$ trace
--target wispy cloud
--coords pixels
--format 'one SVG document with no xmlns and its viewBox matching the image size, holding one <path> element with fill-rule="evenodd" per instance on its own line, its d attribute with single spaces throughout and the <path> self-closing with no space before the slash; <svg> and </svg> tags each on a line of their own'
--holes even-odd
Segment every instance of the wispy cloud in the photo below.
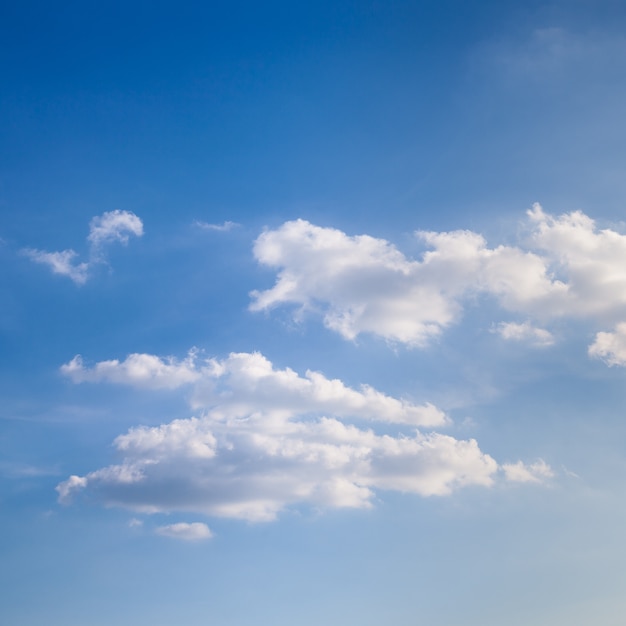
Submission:
<svg viewBox="0 0 626 626">
<path fill-rule="evenodd" d="M 75 251 L 70 249 L 57 252 L 47 252 L 35 249 L 27 248 L 21 252 L 32 260 L 37 263 L 45 264 L 51 269 L 53 273 L 69 277 L 72 281 L 79 285 L 83 284 L 88 280 L 89 263 L 85 262 L 77 263 L 75 260 L 78 255 Z"/>
<path fill-rule="evenodd" d="M 209 223 L 202 221 L 196 220 L 192 223 L 199 228 L 205 230 L 221 232 L 227 232 L 231 230 L 240 226 L 240 224 L 232 221 L 226 221 L 221 224 L 217 224 Z"/>
<path fill-rule="evenodd" d="M 439 433 L 423 433 L 415 429 L 416 424 L 446 424 L 446 415 L 431 405 L 417 406 L 366 387 L 351 389 L 339 380 L 329 380 L 319 373 L 307 372 L 303 378 L 291 369 L 276 370 L 268 359 L 259 354 L 238 353 L 223 360 L 208 359 L 194 369 L 202 376 L 194 381 L 182 382 L 175 368 L 168 373 L 177 384 L 161 381 L 163 389 L 188 383 L 196 386 L 191 402 L 202 416 L 176 420 L 156 427 L 137 427 L 118 437 L 114 444 L 123 461 L 81 476 L 72 476 L 57 487 L 60 501 L 69 502 L 74 494 L 85 489 L 106 503 L 148 513 L 182 511 L 255 521 L 273 520 L 283 508 L 301 504 L 322 508 L 371 508 L 377 491 L 400 491 L 424 496 L 445 495 L 466 485 L 492 485 L 500 468 L 495 460 L 480 449 L 475 439 L 461 440 Z M 122 361 L 115 376 L 97 365 L 89 371 L 87 379 L 139 384 Z M 366 420 L 373 424 L 393 423 L 408 426 L 398 435 L 381 434 L 351 423 Z M 147 360 L 160 372 L 162 363 L 177 365 L 170 359 Z M 85 380 L 75 366 L 65 372 L 76 380 Z"/>
<path fill-rule="evenodd" d="M 537 27 L 516 40 L 496 40 L 481 45 L 476 51 L 473 60 L 476 67 L 499 71 L 506 82 L 521 81 L 537 84 L 549 80 L 560 84 L 575 76 L 579 82 L 581 76 L 605 76 L 609 73 L 623 71 L 626 48 L 626 38 L 623 33 L 611 34 L 597 31 L 577 32 L 559 26 Z"/>
<path fill-rule="evenodd" d="M 67 276 L 78 285 L 86 284 L 91 270 L 96 264 L 106 263 L 105 247 L 116 241 L 126 245 L 130 236 L 143 236 L 143 223 L 133 212 L 116 210 L 94 217 L 91 221 L 89 234 L 87 238 L 90 245 L 89 250 L 89 261 L 77 262 L 78 253 L 72 249 L 55 252 L 49 252 L 31 248 L 22 249 L 22 253 L 35 262 L 47 265 L 56 274 Z"/>
</svg>

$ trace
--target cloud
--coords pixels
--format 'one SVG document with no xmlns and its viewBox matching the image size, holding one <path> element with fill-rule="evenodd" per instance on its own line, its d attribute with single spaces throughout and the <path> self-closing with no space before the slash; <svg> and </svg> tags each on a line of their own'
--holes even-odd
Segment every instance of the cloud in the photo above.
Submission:
<svg viewBox="0 0 626 626">
<path fill-rule="evenodd" d="M 155 389 L 162 388 L 172 389 L 198 380 L 201 375 L 195 368 L 195 352 L 191 350 L 186 359 L 179 361 L 172 357 L 163 359 L 152 355 L 144 354 L 131 354 L 122 362 L 115 360 L 103 361 L 98 363 L 91 369 L 85 368 L 81 355 L 76 355 L 71 361 L 60 368 L 62 373 L 76 383 L 105 381 L 109 382 L 130 384 L 135 386 Z"/>
<path fill-rule="evenodd" d="M 411 346 L 423 346 L 460 318 L 466 304 L 480 305 L 479 297 L 492 299 L 503 309 L 542 322 L 557 318 L 587 318 L 599 323 L 626 319 L 626 236 L 612 229 L 597 230 L 593 220 L 579 211 L 553 217 L 536 204 L 527 213 L 527 236 L 519 246 L 499 245 L 490 249 L 482 235 L 470 231 L 430 232 L 419 231 L 415 235 L 429 247 L 418 260 L 408 258 L 389 242 L 364 235 L 350 236 L 336 229 L 319 227 L 302 220 L 287 222 L 277 229 L 264 231 L 256 240 L 253 253 L 259 263 L 277 269 L 276 285 L 264 291 L 253 291 L 250 309 L 254 311 L 268 310 L 281 305 L 296 305 L 296 317 L 308 312 L 321 315 L 326 326 L 350 340 L 365 332 Z M 499 331 L 511 339 L 523 335 L 545 345 L 550 341 L 549 331 L 537 328 L 529 321 L 524 325 L 502 326 Z"/>
<path fill-rule="evenodd" d="M 76 264 L 74 260 L 77 255 L 75 251 L 70 249 L 58 252 L 47 252 L 35 249 L 27 248 L 21 252 L 35 262 L 49 266 L 53 273 L 61 275 L 67 276 L 78 285 L 84 284 L 87 280 L 88 276 L 89 264 L 84 262 Z"/>
<path fill-rule="evenodd" d="M 529 321 L 521 323 L 509 322 L 503 322 L 498 324 L 493 331 L 501 336 L 504 340 L 511 341 L 524 342 L 539 347 L 546 347 L 554 344 L 554 336 L 548 331 L 541 328 L 534 327 Z"/>
<path fill-rule="evenodd" d="M 25 249 L 21 252 L 35 262 L 44 264 L 49 266 L 53 273 L 67 276 L 78 285 L 82 285 L 87 282 L 91 270 L 95 265 L 106 262 L 104 251 L 104 246 L 116 241 L 126 245 L 130 235 L 143 236 L 143 223 L 133 212 L 116 210 L 92 218 L 90 225 L 90 232 L 87 238 L 90 244 L 89 261 L 77 263 L 75 260 L 78 255 L 72 248 L 58 252 L 50 252 L 29 248 Z"/>
<path fill-rule="evenodd" d="M 127 245 L 130 234 L 139 237 L 143 235 L 143 224 L 140 218 L 130 211 L 114 210 L 92 218 L 90 225 L 90 231 L 88 237 L 89 242 L 94 246 L 102 246 L 103 244 L 117 241 Z"/>
<path fill-rule="evenodd" d="M 457 231 L 445 233 L 418 232 L 417 236 L 431 248 L 419 262 L 407 258 L 389 242 L 364 235 L 351 237 L 338 230 L 315 226 L 303 220 L 286 223 L 277 230 L 264 232 L 255 242 L 254 253 L 259 263 L 279 269 L 276 285 L 269 290 L 252 292 L 251 310 L 257 311 L 270 309 L 281 304 L 297 304 L 300 311 L 320 311 L 326 326 L 351 340 L 362 333 L 372 333 L 389 340 L 421 347 L 459 318 L 462 311 L 461 298 L 482 292 L 493 293 L 510 309 L 523 308 L 539 298 L 547 298 L 565 287 L 550 280 L 541 258 L 529 252 L 503 246 L 489 250 L 483 237 L 470 231 Z"/>
<path fill-rule="evenodd" d="M 56 489 L 59 495 L 59 502 L 68 502 L 71 497 L 72 492 L 78 489 L 83 488 L 87 485 L 87 479 L 76 475 L 72 475 L 65 481 L 57 485 Z"/>
<path fill-rule="evenodd" d="M 626 366 L 626 323 L 622 322 L 616 326 L 615 332 L 600 332 L 596 334 L 595 340 L 589 348 L 588 352 L 589 356 L 600 359 L 610 366 Z"/>
<path fill-rule="evenodd" d="M 554 474 L 550 466 L 541 459 L 531 465 L 527 465 L 520 461 L 513 464 L 503 464 L 502 468 L 506 476 L 509 481 L 526 483 L 537 483 L 542 482 L 546 479 L 552 478 Z"/>
<path fill-rule="evenodd" d="M 240 224 L 232 221 L 226 221 L 221 224 L 215 224 L 209 223 L 202 221 L 195 220 L 194 225 L 199 228 L 204 230 L 208 230 L 220 232 L 227 232 L 235 228 L 240 226 Z"/>
<path fill-rule="evenodd" d="M 180 522 L 174 524 L 157 527 L 155 531 L 158 535 L 189 541 L 193 541 L 206 540 L 212 538 L 213 534 L 207 525 L 199 522 L 189 523 Z"/>
<path fill-rule="evenodd" d="M 195 410 L 219 405 L 222 416 L 237 417 L 260 410 L 269 410 L 291 417 L 300 414 L 312 413 L 321 414 L 327 412 L 338 416 L 417 426 L 440 426 L 449 422 L 445 413 L 430 403 L 416 405 L 407 400 L 390 397 L 365 384 L 357 390 L 348 387 L 340 380 L 326 378 L 322 373 L 308 370 L 303 377 L 289 368 L 277 370 L 268 359 L 259 353 L 232 353 L 225 359 L 200 359 L 196 350 L 191 350 L 183 361 L 171 357 L 163 358 L 146 354 L 132 354 L 123 361 L 113 360 L 98 362 L 91 369 L 85 366 L 79 354 L 59 369 L 74 382 L 111 382 L 152 389 L 173 389 L 186 385 L 192 385 L 192 406 Z"/>
<path fill-rule="evenodd" d="M 180 511 L 255 521 L 271 521 L 286 507 L 302 505 L 321 508 L 371 508 L 378 491 L 392 490 L 426 496 L 445 495 L 467 485 L 491 486 L 500 468 L 494 459 L 480 450 L 475 439 L 461 440 L 439 433 L 423 433 L 415 429 L 415 423 L 445 423 L 445 416 L 430 405 L 421 408 L 366 387 L 356 391 L 319 373 L 308 372 L 303 378 L 290 369 L 277 369 L 261 354 L 234 353 L 224 360 L 207 359 L 196 366 L 202 377 L 192 384 L 198 387 L 191 403 L 205 408 L 201 416 L 175 420 L 155 427 L 139 426 L 116 438 L 113 445 L 122 458 L 119 463 L 92 472 L 83 477 L 73 476 L 58 485 L 59 501 L 68 503 L 77 492 L 87 490 L 105 503 L 147 513 Z M 352 419 L 368 420 L 374 424 L 393 423 L 410 425 L 408 431 L 390 435 L 350 423 Z M 115 377 L 99 378 L 136 385 L 136 379 Z M 122 361 L 119 372 L 126 372 Z"/>
</svg>

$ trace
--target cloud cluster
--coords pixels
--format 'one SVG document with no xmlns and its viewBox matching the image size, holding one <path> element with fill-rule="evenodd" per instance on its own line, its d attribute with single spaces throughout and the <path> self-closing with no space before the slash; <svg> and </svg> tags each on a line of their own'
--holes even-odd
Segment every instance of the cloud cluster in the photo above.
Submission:
<svg viewBox="0 0 626 626">
<path fill-rule="evenodd" d="M 67 502 L 79 491 L 87 490 L 106 503 L 146 513 L 177 511 L 256 521 L 272 520 L 285 507 L 301 505 L 323 508 L 370 508 L 378 491 L 391 490 L 428 496 L 448 494 L 460 487 L 471 485 L 490 486 L 501 469 L 495 460 L 480 450 L 475 440 L 458 440 L 446 434 L 417 431 L 416 425 L 444 425 L 447 417 L 432 405 L 418 406 L 366 387 L 354 391 L 341 381 L 328 379 L 318 372 L 307 372 L 304 377 L 289 369 L 276 369 L 268 359 L 257 353 L 236 353 L 222 360 L 210 359 L 200 361 L 194 351 L 186 360 L 163 359 L 146 355 L 132 355 L 122 362 L 110 361 L 87 368 L 75 359 L 62 370 L 75 381 L 108 381 L 146 387 L 145 380 L 166 390 L 185 385 L 193 388 L 192 403 L 201 413 L 199 417 L 180 419 L 158 426 L 132 428 L 113 442 L 122 462 L 92 472 L 84 476 L 72 476 L 57 487 L 60 501 Z M 359 426 L 364 420 L 377 425 L 395 423 L 401 432 L 392 435 Z M 128 363 L 145 362 L 160 376 L 137 377 Z M 546 477 L 544 467 L 519 465 L 517 477 L 525 470 L 529 476 Z M 182 379 L 179 370 L 197 372 L 197 378 Z"/>
<path fill-rule="evenodd" d="M 69 277 L 74 283 L 81 285 L 87 282 L 91 268 L 97 264 L 106 262 L 104 248 L 115 241 L 127 245 L 130 235 L 139 237 L 143 235 L 143 224 L 140 218 L 130 211 L 114 210 L 92 218 L 90 225 L 90 231 L 87 239 L 90 245 L 89 256 L 89 261 L 77 262 L 76 258 L 78 255 L 73 249 L 69 249 L 57 252 L 50 252 L 29 248 L 24 249 L 23 253 L 35 262 L 47 265 L 53 273 Z"/>
<path fill-rule="evenodd" d="M 588 318 L 598 323 L 616 322 L 626 318 L 626 236 L 610 229 L 597 230 L 593 220 L 579 211 L 553 217 L 536 204 L 527 213 L 527 236 L 522 245 L 489 247 L 482 235 L 469 231 L 435 232 L 420 231 L 415 234 L 428 248 L 418 260 L 408 258 L 389 242 L 368 236 L 350 236 L 336 229 L 319 227 L 302 220 L 287 222 L 277 229 L 264 231 L 255 241 L 254 253 L 258 263 L 277 269 L 276 284 L 268 290 L 252 292 L 251 311 L 267 310 L 280 305 L 295 305 L 297 317 L 310 310 L 321 315 L 326 326 L 350 340 L 365 332 L 412 346 L 423 346 L 460 318 L 465 305 L 480 297 L 493 299 L 504 311 L 542 322 L 564 317 Z M 554 340 L 549 331 L 528 322 L 510 322 L 498 327 L 498 332 L 506 339 L 528 340 L 546 346 Z"/>
</svg>

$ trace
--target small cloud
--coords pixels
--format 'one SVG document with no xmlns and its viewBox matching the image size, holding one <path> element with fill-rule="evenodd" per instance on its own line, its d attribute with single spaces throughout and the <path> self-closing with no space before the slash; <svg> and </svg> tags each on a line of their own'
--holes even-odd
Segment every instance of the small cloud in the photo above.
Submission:
<svg viewBox="0 0 626 626">
<path fill-rule="evenodd" d="M 67 276 L 78 285 L 82 285 L 87 281 L 88 275 L 89 264 L 84 262 L 75 264 L 74 260 L 78 253 L 71 249 L 57 252 L 49 252 L 28 248 L 21 252 L 33 261 L 41 264 L 48 265 L 54 274 Z"/>
<path fill-rule="evenodd" d="M 240 226 L 240 224 L 232 221 L 226 221 L 221 224 L 214 224 L 196 220 L 193 223 L 194 226 L 203 230 L 207 230 L 221 232 L 227 232 L 235 228 Z"/>
<path fill-rule="evenodd" d="M 76 262 L 77 253 L 73 249 L 51 252 L 29 248 L 23 249 L 22 253 L 35 262 L 49 266 L 53 273 L 69 277 L 76 285 L 82 285 L 87 282 L 91 268 L 95 265 L 101 263 L 106 263 L 106 259 L 103 249 L 105 245 L 117 241 L 123 244 L 127 244 L 130 235 L 143 236 L 143 224 L 140 218 L 133 213 L 128 211 L 114 210 L 92 218 L 90 225 L 90 231 L 87 239 L 90 244 L 89 262 Z"/>
<path fill-rule="evenodd" d="M 138 528 L 143 526 L 143 521 L 136 518 L 132 518 L 128 523 L 129 528 Z"/>
<path fill-rule="evenodd" d="M 545 329 L 534 327 L 529 321 L 523 323 L 507 322 L 502 322 L 496 325 L 491 331 L 500 335 L 504 340 L 509 341 L 525 342 L 536 347 L 547 347 L 553 345 L 555 342 L 553 335 Z"/>
<path fill-rule="evenodd" d="M 90 225 L 90 232 L 88 238 L 89 242 L 95 246 L 117 241 L 127 245 L 130 234 L 139 237 L 143 235 L 143 224 L 140 218 L 132 212 L 119 210 L 114 210 L 92 218 Z"/>
<path fill-rule="evenodd" d="M 514 482 L 529 483 L 539 483 L 554 476 L 554 472 L 548 464 L 541 459 L 529 466 L 520 461 L 510 464 L 503 464 L 502 468 L 508 481 Z"/>
<path fill-rule="evenodd" d="M 59 503 L 63 504 L 67 504 L 72 500 L 73 491 L 86 487 L 88 482 L 87 478 L 74 475 L 72 475 L 65 481 L 59 484 L 55 488 L 59 495 L 58 498 Z"/>
<path fill-rule="evenodd" d="M 600 359 L 610 366 L 626 366 L 626 323 L 621 323 L 616 326 L 615 332 L 598 332 L 594 342 L 588 349 L 589 356 Z"/>
<path fill-rule="evenodd" d="M 173 524 L 157 527 L 155 531 L 158 535 L 189 541 L 196 541 L 211 539 L 214 535 L 206 524 L 198 522 L 190 523 L 181 522 Z"/>
</svg>

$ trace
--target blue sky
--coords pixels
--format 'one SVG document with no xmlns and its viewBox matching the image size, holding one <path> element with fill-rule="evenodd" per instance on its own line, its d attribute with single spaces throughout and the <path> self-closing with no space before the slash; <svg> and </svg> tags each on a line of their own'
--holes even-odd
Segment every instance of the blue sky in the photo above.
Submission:
<svg viewBox="0 0 626 626">
<path fill-rule="evenodd" d="M 52 625 L 286 624 L 584 626 L 622 624 L 624 586 L 626 294 L 625 165 L 626 15 L 620 2 L 448 2 L 195 3 L 191 2 L 17 3 L 0 7 L 0 388 L 3 400 L 0 415 L 0 622 L 13 626 Z"/>
</svg>

